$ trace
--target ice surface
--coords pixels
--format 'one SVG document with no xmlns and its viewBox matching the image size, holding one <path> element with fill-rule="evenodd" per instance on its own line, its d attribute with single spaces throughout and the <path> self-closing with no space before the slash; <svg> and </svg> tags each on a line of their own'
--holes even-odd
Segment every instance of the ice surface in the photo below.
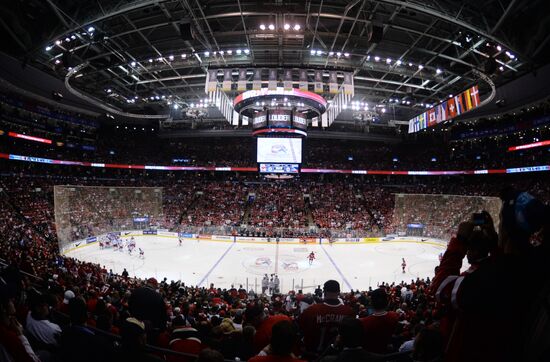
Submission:
<svg viewBox="0 0 550 362">
<path fill-rule="evenodd" d="M 277 273 L 281 281 L 281 290 L 285 292 L 292 289 L 302 289 L 309 292 L 330 278 L 340 282 L 343 291 L 354 289 L 366 290 L 370 286 L 375 287 L 381 282 L 394 282 L 409 281 L 418 278 L 433 277 L 435 267 L 439 264 L 438 255 L 444 251 L 444 246 L 428 242 L 402 242 L 359 243 L 311 244 L 288 244 L 215 241 L 187 239 L 179 246 L 175 236 L 135 236 L 137 247 L 131 255 L 127 251 L 121 252 L 110 249 L 100 249 L 98 244 L 90 244 L 69 252 L 67 256 L 102 265 L 119 274 L 125 267 L 131 276 L 146 277 L 154 277 L 160 280 L 166 277 L 168 281 L 181 279 L 185 284 L 207 286 L 212 282 L 217 287 L 226 288 L 233 285 L 260 291 L 262 275 Z M 312 250 L 316 257 L 311 267 L 307 257 Z M 405 274 L 401 272 L 401 258 L 405 258 L 407 265 Z M 145 251 L 145 259 L 138 258 L 138 247 Z"/>
</svg>

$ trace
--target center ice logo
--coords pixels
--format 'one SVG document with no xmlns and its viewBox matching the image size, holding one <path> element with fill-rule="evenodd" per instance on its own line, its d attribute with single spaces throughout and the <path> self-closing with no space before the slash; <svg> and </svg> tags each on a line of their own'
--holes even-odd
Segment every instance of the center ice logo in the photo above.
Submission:
<svg viewBox="0 0 550 362">
<path fill-rule="evenodd" d="M 257 266 L 270 266 L 272 262 L 270 258 L 266 257 L 260 257 L 256 259 L 255 264 Z"/>
</svg>

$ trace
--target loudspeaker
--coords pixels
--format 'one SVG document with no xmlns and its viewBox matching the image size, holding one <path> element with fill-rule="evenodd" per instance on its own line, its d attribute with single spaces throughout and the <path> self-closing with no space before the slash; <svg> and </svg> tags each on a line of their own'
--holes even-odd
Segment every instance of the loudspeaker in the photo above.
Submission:
<svg viewBox="0 0 550 362">
<path fill-rule="evenodd" d="M 377 43 L 381 42 L 383 35 L 383 27 L 381 26 L 373 25 L 371 35 L 369 41 L 372 43 Z"/>
<path fill-rule="evenodd" d="M 496 71 L 497 67 L 497 63 L 495 59 L 491 57 L 487 59 L 484 66 L 484 70 L 486 74 L 492 74 Z"/>
<path fill-rule="evenodd" d="M 182 23 L 179 25 L 180 35 L 183 40 L 189 41 L 193 40 L 191 25 L 190 21 L 186 23 Z"/>
</svg>

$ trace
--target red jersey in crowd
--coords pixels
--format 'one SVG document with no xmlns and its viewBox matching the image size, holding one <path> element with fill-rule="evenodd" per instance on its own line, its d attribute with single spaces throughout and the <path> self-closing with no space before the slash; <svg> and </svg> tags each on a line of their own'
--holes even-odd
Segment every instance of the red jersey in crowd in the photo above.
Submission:
<svg viewBox="0 0 550 362">
<path fill-rule="evenodd" d="M 349 306 L 344 304 L 339 300 L 328 300 L 319 304 L 315 304 L 305 310 L 299 318 L 299 325 L 304 334 L 304 343 L 307 350 L 312 353 L 320 353 L 334 341 L 338 333 L 337 329 L 340 322 L 346 317 L 355 317 L 353 309 Z"/>
<path fill-rule="evenodd" d="M 396 329 L 399 321 L 399 317 L 398 313 L 391 311 L 388 312 L 376 313 L 364 318 L 360 319 L 363 325 L 365 332 L 364 348 L 369 352 L 382 354 L 387 353 L 388 348 L 387 347 L 390 342 L 392 335 Z"/>
<path fill-rule="evenodd" d="M 254 337 L 254 347 L 256 352 L 260 351 L 270 343 L 272 332 L 272 328 L 275 323 L 282 321 L 289 321 L 291 320 L 288 316 L 280 314 L 280 315 L 269 316 L 264 320 L 260 324 L 256 329 L 256 333 Z"/>
</svg>

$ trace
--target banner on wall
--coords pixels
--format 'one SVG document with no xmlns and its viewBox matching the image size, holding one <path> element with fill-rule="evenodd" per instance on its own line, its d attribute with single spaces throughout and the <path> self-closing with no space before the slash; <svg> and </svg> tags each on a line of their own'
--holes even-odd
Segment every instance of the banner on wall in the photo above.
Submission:
<svg viewBox="0 0 550 362">
<path fill-rule="evenodd" d="M 206 93 L 215 91 L 217 87 L 217 74 L 218 70 L 213 69 L 209 69 L 207 73 L 206 88 Z"/>
<path fill-rule="evenodd" d="M 269 69 L 268 90 L 276 90 L 277 88 L 277 69 Z"/>
<path fill-rule="evenodd" d="M 305 69 L 300 69 L 299 74 L 299 89 L 305 91 L 309 90 L 308 89 L 308 83 L 307 70 Z"/>
</svg>

